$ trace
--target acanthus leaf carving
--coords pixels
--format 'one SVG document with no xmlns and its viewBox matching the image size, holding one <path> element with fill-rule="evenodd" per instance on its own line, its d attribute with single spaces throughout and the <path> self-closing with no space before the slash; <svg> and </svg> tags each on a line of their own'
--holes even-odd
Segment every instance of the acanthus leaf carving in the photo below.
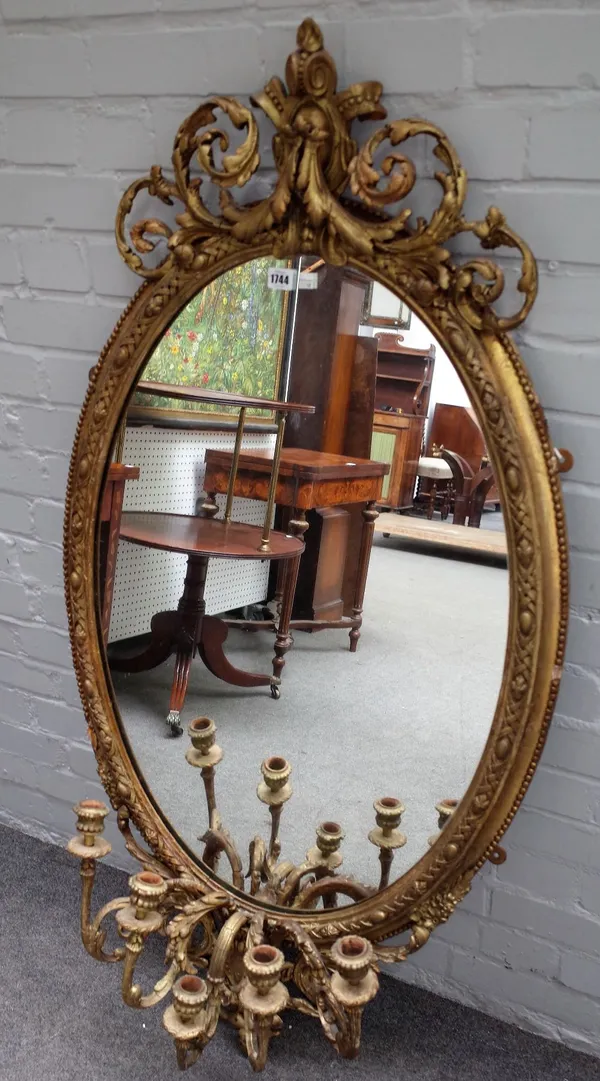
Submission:
<svg viewBox="0 0 600 1081">
<path fill-rule="evenodd" d="M 483 221 L 468 222 L 462 215 L 468 179 L 455 149 L 440 128 L 420 118 L 400 119 L 377 129 L 359 149 L 350 131 L 354 120 L 385 120 L 386 112 L 380 102 L 382 87 L 377 81 L 358 83 L 338 92 L 335 63 L 324 47 L 321 30 L 312 19 L 305 19 L 297 33 L 297 49 L 286 61 L 286 85 L 276 76 L 250 100 L 274 125 L 273 151 L 277 175 L 273 191 L 263 199 L 243 205 L 236 201 L 230 189 L 245 187 L 260 167 L 258 124 L 252 110 L 232 97 L 216 96 L 199 106 L 181 125 L 175 139 L 172 160 L 174 183 L 166 181 L 159 166 L 153 167 L 149 176 L 133 183 L 122 198 L 117 219 L 117 237 L 120 253 L 131 269 L 145 278 L 159 278 L 170 270 L 174 260 L 189 270 L 205 265 L 205 242 L 218 235 L 230 253 L 258 244 L 275 228 L 278 233 L 277 252 L 282 256 L 304 252 L 319 254 L 337 266 L 352 257 L 387 253 L 405 260 L 439 291 L 451 296 L 470 327 L 509 330 L 523 322 L 538 291 L 535 262 L 529 248 L 509 227 L 497 208 L 491 207 Z M 486 250 L 505 246 L 519 251 L 523 267 L 517 288 L 526 298 L 517 313 L 499 318 L 492 307 L 504 290 L 504 272 L 490 259 L 473 258 L 462 265 L 453 263 L 445 242 L 463 232 L 471 232 Z M 411 208 L 403 205 L 390 214 L 383 208 L 403 202 L 415 188 L 418 173 L 412 159 L 394 148 L 377 167 L 375 158 L 386 142 L 395 148 L 420 135 L 434 139 L 433 154 L 444 167 L 434 174 L 443 194 L 429 220 L 420 217 L 414 222 Z M 127 241 L 125 223 L 137 195 L 144 189 L 170 206 L 176 200 L 184 207 L 176 216 L 177 230 L 156 217 L 146 217 L 130 226 Z M 218 110 L 223 113 L 236 130 L 246 132 L 241 145 L 231 151 L 229 133 L 215 125 Z M 201 195 L 204 180 L 218 188 L 220 214 L 210 211 Z M 141 256 L 153 253 L 159 236 L 167 239 L 167 254 L 158 265 L 145 266 Z M 191 177 L 191 166 L 195 157 L 201 176 Z M 343 195 L 349 187 L 353 201 Z M 218 164 L 215 149 L 222 155 Z"/>
</svg>

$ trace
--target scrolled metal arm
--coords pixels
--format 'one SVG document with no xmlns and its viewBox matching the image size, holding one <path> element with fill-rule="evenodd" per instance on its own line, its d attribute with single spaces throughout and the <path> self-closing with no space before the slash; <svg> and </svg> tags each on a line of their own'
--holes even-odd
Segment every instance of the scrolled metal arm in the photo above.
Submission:
<svg viewBox="0 0 600 1081">
<path fill-rule="evenodd" d="M 129 903 L 129 897 L 122 897 L 114 899 L 103 906 L 92 920 L 91 915 L 93 889 L 96 871 L 96 860 L 84 858 L 81 862 L 80 872 L 82 884 L 80 919 L 81 937 L 85 949 L 94 959 L 107 963 L 122 961 L 125 955 L 125 949 L 121 946 L 108 953 L 103 950 L 107 932 L 101 925 L 106 917 L 122 908 Z"/>
</svg>

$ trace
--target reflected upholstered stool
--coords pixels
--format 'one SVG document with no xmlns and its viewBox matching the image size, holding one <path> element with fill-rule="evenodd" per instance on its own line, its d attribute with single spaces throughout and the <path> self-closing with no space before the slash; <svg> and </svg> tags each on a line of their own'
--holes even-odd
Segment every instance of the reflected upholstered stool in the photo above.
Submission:
<svg viewBox="0 0 600 1081">
<path fill-rule="evenodd" d="M 449 510 L 449 488 L 453 475 L 450 465 L 440 456 L 424 456 L 419 458 L 416 477 L 431 480 L 432 483 L 425 497 L 428 501 L 427 518 L 432 519 L 438 493 L 438 483 L 443 482 L 444 486 L 441 496 L 441 513 L 442 519 L 447 519 Z"/>
</svg>

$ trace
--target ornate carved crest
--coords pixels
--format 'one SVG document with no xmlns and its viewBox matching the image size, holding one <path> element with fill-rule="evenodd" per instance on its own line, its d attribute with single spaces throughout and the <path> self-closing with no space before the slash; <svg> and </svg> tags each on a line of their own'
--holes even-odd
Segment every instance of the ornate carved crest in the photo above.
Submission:
<svg viewBox="0 0 600 1081">
<path fill-rule="evenodd" d="M 438 127 L 418 117 L 394 121 L 379 129 L 359 148 L 351 133 L 353 120 L 384 120 L 387 114 L 380 101 L 383 86 L 377 82 L 361 82 L 338 92 L 335 62 L 324 48 L 321 30 L 312 19 L 305 19 L 297 33 L 297 50 L 287 59 L 285 84 L 276 76 L 251 100 L 274 124 L 273 150 L 277 176 L 273 191 L 262 200 L 244 205 L 233 198 L 231 188 L 244 188 L 260 167 L 258 126 L 253 111 L 231 97 L 214 97 L 199 107 L 181 125 L 175 139 L 172 160 L 174 180 L 166 180 L 160 166 L 153 166 L 148 176 L 134 182 L 122 197 L 117 218 L 117 243 L 125 262 L 144 278 L 159 278 L 175 264 L 198 272 L 215 259 L 267 244 L 277 257 L 315 252 L 336 266 L 363 257 L 375 260 L 425 307 L 451 299 L 471 327 L 507 330 L 521 323 L 530 309 L 537 291 L 536 263 L 529 248 L 508 226 L 501 212 L 492 206 L 483 221 L 467 221 L 463 214 L 468 179 L 454 147 Z M 525 296 L 519 311 L 508 317 L 497 317 L 491 306 L 504 290 L 504 272 L 491 259 L 479 257 L 457 266 L 444 246 L 453 236 L 473 232 L 485 250 L 505 246 L 520 250 L 523 268 L 517 288 Z M 442 191 L 440 202 L 430 218 L 413 220 L 412 208 L 402 205 L 390 213 L 385 208 L 404 202 L 414 187 L 418 176 L 412 160 L 395 149 L 376 165 L 375 160 L 385 142 L 396 148 L 420 134 L 434 139 L 433 153 L 443 167 L 434 176 Z M 182 203 L 175 229 L 159 218 L 145 218 L 130 226 L 128 242 L 125 223 L 137 194 L 144 189 L 167 205 Z M 228 133 L 213 126 L 219 109 L 235 129 L 246 132 L 244 141 L 231 153 Z M 167 252 L 159 265 L 145 266 L 141 257 L 154 251 L 159 236 L 167 239 Z M 218 188 L 220 213 L 212 212 L 202 194 L 207 179 Z M 201 175 L 191 175 L 194 158 Z"/>
</svg>

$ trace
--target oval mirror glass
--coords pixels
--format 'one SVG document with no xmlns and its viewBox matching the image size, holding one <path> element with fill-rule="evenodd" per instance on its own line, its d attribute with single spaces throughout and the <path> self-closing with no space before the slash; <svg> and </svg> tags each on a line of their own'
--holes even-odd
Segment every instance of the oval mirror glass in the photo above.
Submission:
<svg viewBox="0 0 600 1081">
<path fill-rule="evenodd" d="M 227 883 L 299 909 L 345 906 L 400 876 L 423 855 L 467 790 L 488 736 L 501 684 L 508 623 L 507 549 L 500 498 L 479 418 L 443 347 L 416 314 L 387 290 L 355 271 L 306 257 L 293 261 L 258 259 L 229 271 L 196 295 L 174 320 L 145 364 L 113 451 L 102 503 L 99 597 L 108 662 L 122 727 L 145 785 L 173 831 L 204 866 Z M 279 431 L 283 443 L 272 511 L 268 484 Z M 263 409 L 254 397 L 314 407 L 314 411 Z M 206 546 L 205 523 L 223 522 L 218 538 Z M 260 550 L 266 522 L 269 550 Z M 235 407 L 218 396 L 236 395 Z"/>
</svg>

